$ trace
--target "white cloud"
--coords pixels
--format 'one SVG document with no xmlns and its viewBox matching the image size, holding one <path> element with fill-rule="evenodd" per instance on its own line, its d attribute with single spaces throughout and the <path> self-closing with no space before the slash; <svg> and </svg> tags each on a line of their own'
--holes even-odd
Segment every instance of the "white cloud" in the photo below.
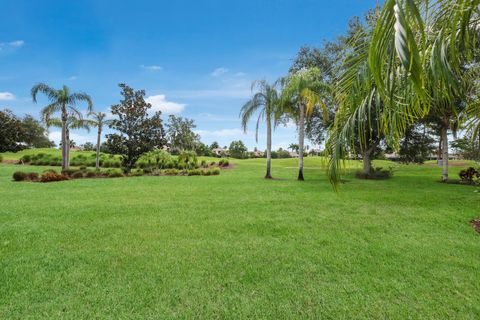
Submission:
<svg viewBox="0 0 480 320">
<path fill-rule="evenodd" d="M 24 45 L 24 41 L 22 40 L 14 40 L 16 41 L 6 42 L 1 42 L 0 45 L 0 51 L 5 50 L 13 50 L 20 47 Z"/>
<path fill-rule="evenodd" d="M 195 133 L 199 134 L 202 138 L 215 137 L 219 137 L 217 138 L 224 137 L 233 137 L 245 135 L 244 131 L 240 129 L 223 129 L 219 130 L 215 130 L 213 131 L 205 130 L 196 130 Z"/>
<path fill-rule="evenodd" d="M 140 65 L 141 68 L 149 71 L 160 71 L 164 69 L 160 66 L 156 65 L 148 65 L 150 66 L 144 65 Z"/>
<path fill-rule="evenodd" d="M 174 102 L 168 101 L 166 100 L 166 96 L 162 94 L 158 95 L 150 96 L 144 100 L 152 105 L 152 110 L 155 111 L 160 111 L 163 113 L 170 114 L 179 113 L 183 111 L 186 105 Z"/>
<path fill-rule="evenodd" d="M 0 92 L 0 101 L 10 101 L 15 100 L 15 96 L 12 93 L 8 92 Z"/>
<path fill-rule="evenodd" d="M 242 72 L 238 72 L 233 76 L 238 77 L 242 77 L 246 76 L 246 73 Z"/>
<path fill-rule="evenodd" d="M 71 76 L 67 79 L 74 81 L 72 80 L 75 80 L 77 79 L 77 76 Z"/>
<path fill-rule="evenodd" d="M 228 69 L 223 67 L 220 67 L 216 69 L 210 74 L 215 77 L 219 77 L 225 74 L 229 71 Z"/>
</svg>

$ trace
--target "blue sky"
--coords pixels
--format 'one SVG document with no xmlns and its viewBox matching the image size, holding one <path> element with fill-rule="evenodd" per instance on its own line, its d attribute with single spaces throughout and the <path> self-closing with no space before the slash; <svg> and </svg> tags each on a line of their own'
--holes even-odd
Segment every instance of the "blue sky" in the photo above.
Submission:
<svg viewBox="0 0 480 320">
<path fill-rule="evenodd" d="M 28 113 L 38 117 L 40 108 L 47 102 L 40 98 L 38 106 L 32 103 L 29 93 L 34 83 L 43 82 L 55 87 L 66 85 L 77 91 L 85 91 L 92 96 L 97 111 L 106 111 L 120 99 L 118 83 L 123 82 L 137 89 L 144 89 L 154 107 L 164 111 L 164 120 L 169 112 L 196 120 L 198 132 L 206 144 L 217 140 L 222 146 L 241 138 L 251 150 L 256 146 L 263 150 L 265 146 L 263 133 L 259 137 L 259 144 L 255 143 L 253 131 L 242 135 L 238 116 L 239 110 L 250 94 L 250 83 L 256 79 L 274 80 L 286 73 L 300 45 L 320 46 L 324 40 L 330 40 L 345 31 L 349 18 L 358 15 L 375 6 L 375 0 L 276 0 L 130 1 L 83 0 L 73 1 L 44 1 L 3 0 L 0 16 L 0 109 L 9 108 L 19 115 Z M 277 128 L 273 143 L 274 148 L 285 147 L 296 140 L 295 127 Z M 79 144 L 94 140 L 94 134 L 75 130 L 71 136 Z M 50 131 L 51 138 L 58 141 L 61 132 L 53 127 Z"/>
</svg>

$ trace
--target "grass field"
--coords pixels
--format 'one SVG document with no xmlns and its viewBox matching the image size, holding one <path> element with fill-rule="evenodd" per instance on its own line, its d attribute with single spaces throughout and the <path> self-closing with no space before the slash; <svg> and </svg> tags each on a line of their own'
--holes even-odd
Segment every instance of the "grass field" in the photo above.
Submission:
<svg viewBox="0 0 480 320">
<path fill-rule="evenodd" d="M 480 319 L 480 237 L 469 224 L 470 220 L 480 216 L 480 195 L 474 187 L 438 183 L 441 169 L 433 165 L 397 167 L 394 179 L 383 181 L 358 180 L 348 176 L 338 195 L 333 192 L 317 159 L 306 158 L 306 182 L 296 182 L 295 159 L 273 160 L 273 173 L 277 180 L 264 181 L 264 159 L 237 161 L 235 169 L 224 170 L 219 177 L 143 177 L 68 181 L 48 184 L 11 182 L 11 175 L 19 166 L 0 164 L 0 319 L 53 318 L 86 319 L 167 318 L 276 319 L 312 318 L 337 319 Z M 452 177 L 461 168 L 452 167 Z"/>
</svg>

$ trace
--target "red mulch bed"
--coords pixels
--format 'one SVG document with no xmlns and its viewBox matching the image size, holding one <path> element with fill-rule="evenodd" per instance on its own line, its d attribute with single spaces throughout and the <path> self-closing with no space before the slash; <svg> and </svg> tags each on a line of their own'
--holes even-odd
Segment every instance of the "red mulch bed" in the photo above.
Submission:
<svg viewBox="0 0 480 320">
<path fill-rule="evenodd" d="M 475 230 L 479 233 L 480 233 L 480 219 L 475 219 L 471 221 L 470 222 L 470 223 Z"/>
</svg>

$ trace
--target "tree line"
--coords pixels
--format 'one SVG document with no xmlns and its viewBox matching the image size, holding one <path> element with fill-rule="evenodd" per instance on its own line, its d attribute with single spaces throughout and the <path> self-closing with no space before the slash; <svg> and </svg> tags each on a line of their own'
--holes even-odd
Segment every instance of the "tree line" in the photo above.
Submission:
<svg viewBox="0 0 480 320">
<path fill-rule="evenodd" d="M 298 179 L 303 181 L 303 148 L 305 136 L 318 143 L 325 143 L 325 152 L 329 160 L 328 172 L 330 180 L 337 186 L 344 158 L 360 157 L 363 162 L 363 171 L 367 175 L 372 171 L 371 160 L 383 152 L 399 152 L 403 161 L 420 162 L 429 154 L 436 151 L 442 165 L 442 181 L 448 181 L 448 163 L 450 146 L 476 158 L 480 145 L 479 66 L 480 1 L 442 0 L 432 2 L 387 0 L 383 6 L 370 11 L 362 18 L 356 17 L 350 20 L 346 34 L 326 43 L 320 48 L 302 47 L 287 75 L 272 83 L 261 80 L 252 84 L 253 97 L 242 107 L 240 114 L 242 126 L 246 130 L 251 117 L 255 117 L 257 137 L 260 121 L 266 122 L 267 138 L 267 159 L 266 178 L 271 178 L 271 158 L 272 130 L 289 119 L 296 123 L 299 141 Z M 461 129 L 466 136 L 449 144 L 449 135 L 456 136 Z"/>
</svg>

